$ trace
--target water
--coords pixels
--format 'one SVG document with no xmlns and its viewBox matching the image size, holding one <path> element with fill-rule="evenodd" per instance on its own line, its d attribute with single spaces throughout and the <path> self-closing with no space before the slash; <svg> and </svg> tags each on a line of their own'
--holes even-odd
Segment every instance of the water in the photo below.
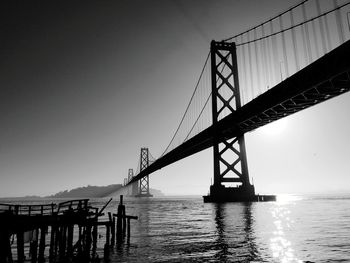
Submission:
<svg viewBox="0 0 350 263">
<path fill-rule="evenodd" d="M 311 197 L 289 196 L 276 202 L 258 203 L 250 203 L 204 204 L 201 198 L 157 198 L 147 199 L 125 198 L 126 214 L 139 216 L 139 220 L 131 222 L 131 238 L 129 243 L 125 243 L 115 248 L 111 256 L 111 262 L 318 262 L 350 262 L 350 196 L 316 196 Z M 103 255 L 102 248 L 105 241 L 104 228 L 100 228 L 99 253 Z M 106 210 L 116 213 L 118 201 L 114 200 Z M 91 202 L 100 207 L 105 203 L 106 199 L 96 199 Z"/>
<path fill-rule="evenodd" d="M 214 204 L 204 204 L 201 198 L 154 198 L 149 200 L 143 199 L 126 199 L 127 214 L 139 215 L 139 220 L 132 223 L 132 235 L 129 245 L 124 245 L 117 249 L 112 257 L 112 262 L 318 262 L 350 262 L 350 197 L 343 196 L 293 197 L 289 196 L 276 202 L 246 204 L 242 203 Z"/>
</svg>

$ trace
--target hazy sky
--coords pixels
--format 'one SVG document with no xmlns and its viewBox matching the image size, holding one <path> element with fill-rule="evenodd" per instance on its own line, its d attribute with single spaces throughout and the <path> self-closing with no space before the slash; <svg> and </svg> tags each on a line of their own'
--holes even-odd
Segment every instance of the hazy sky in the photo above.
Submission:
<svg viewBox="0 0 350 263">
<path fill-rule="evenodd" d="M 299 1 L 265 0 L 194 1 L 180 0 L 129 1 L 46 1 L 44 5 L 35 1 L 15 1 L 9 6 L 2 6 L 0 18 L 0 83 L 1 87 L 0 104 L 0 196 L 45 195 L 80 186 L 122 183 L 130 167 L 136 169 L 141 147 L 149 147 L 152 155 L 157 156 L 165 149 L 178 124 L 193 91 L 212 39 L 219 40 L 229 37 L 268 18 Z M 350 125 L 348 119 L 350 108 L 350 94 L 346 94 L 284 119 L 274 133 L 269 128 L 262 128 L 246 135 L 249 171 L 254 180 L 257 192 L 261 193 L 343 191 L 350 191 Z M 212 176 L 212 150 L 208 150 L 162 169 L 150 176 L 150 186 L 169 194 L 207 194 Z"/>
</svg>

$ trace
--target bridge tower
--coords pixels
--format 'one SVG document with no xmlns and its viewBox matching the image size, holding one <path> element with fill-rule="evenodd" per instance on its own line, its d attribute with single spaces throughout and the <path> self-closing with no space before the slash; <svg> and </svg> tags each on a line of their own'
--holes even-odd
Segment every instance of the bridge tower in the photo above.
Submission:
<svg viewBox="0 0 350 263">
<path fill-rule="evenodd" d="M 241 107 L 237 64 L 236 49 L 235 43 L 216 42 L 212 40 L 211 45 L 211 68 L 212 90 L 212 118 L 214 130 L 214 144 L 213 148 L 214 166 L 214 183 L 210 187 L 210 194 L 204 197 L 204 202 L 220 202 L 249 201 L 254 199 L 255 195 L 255 191 L 254 186 L 250 183 L 247 162 L 244 134 L 234 138 L 228 139 L 221 135 L 217 125 L 218 121 L 229 114 L 234 112 Z M 231 184 L 227 188 L 226 184 Z"/>
<path fill-rule="evenodd" d="M 140 197 L 152 197 L 152 196 L 149 191 L 149 175 L 148 175 L 139 180 L 139 185 L 138 194 L 135 196 Z M 141 148 L 140 157 L 140 172 L 147 168 L 149 165 L 149 149 L 147 148 Z"/>
<path fill-rule="evenodd" d="M 138 193 L 138 182 L 136 182 L 130 185 L 132 186 L 128 188 L 128 194 L 132 196 L 136 196 Z M 127 180 L 129 183 L 134 176 L 134 172 L 132 168 L 131 168 L 129 169 L 128 170 L 128 178 Z"/>
</svg>

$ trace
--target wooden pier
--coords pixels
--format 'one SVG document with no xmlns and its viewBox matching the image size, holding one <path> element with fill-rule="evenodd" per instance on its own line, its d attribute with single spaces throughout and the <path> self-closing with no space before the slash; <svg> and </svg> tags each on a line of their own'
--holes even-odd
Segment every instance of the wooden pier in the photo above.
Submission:
<svg viewBox="0 0 350 263">
<path fill-rule="evenodd" d="M 109 212 L 107 221 L 99 221 L 99 218 L 104 215 L 103 212 L 112 199 L 109 200 L 101 209 L 91 206 L 88 199 L 71 200 L 57 204 L 29 205 L 5 204 L 0 204 L 0 263 L 13 262 L 86 262 L 92 262 L 98 260 L 99 256 L 96 252 L 100 226 L 104 227 L 106 237 L 103 256 L 106 262 L 109 260 L 110 251 L 116 243 L 122 243 L 125 239 L 130 240 L 130 219 L 139 219 L 135 216 L 129 216 L 125 214 L 125 207 L 123 204 L 123 196 L 120 196 L 120 201 L 117 214 Z"/>
</svg>

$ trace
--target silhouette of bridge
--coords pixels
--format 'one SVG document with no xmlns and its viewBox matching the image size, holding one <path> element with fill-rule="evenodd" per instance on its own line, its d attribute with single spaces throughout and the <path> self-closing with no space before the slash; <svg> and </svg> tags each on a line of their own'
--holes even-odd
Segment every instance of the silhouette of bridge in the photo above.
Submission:
<svg viewBox="0 0 350 263">
<path fill-rule="evenodd" d="M 140 166 L 135 175 L 129 169 L 129 175 L 124 183 L 126 187 L 134 183 L 134 191 L 140 196 L 149 196 L 149 174 L 175 162 L 213 146 L 214 172 L 214 181 L 210 189 L 210 196 L 204 197 L 204 201 L 243 201 L 256 200 L 254 186 L 250 183 L 245 150 L 244 134 L 269 123 L 349 91 L 350 87 L 350 1 L 328 0 L 304 0 L 274 17 L 242 33 L 218 42 L 212 41 L 210 50 L 187 108 L 170 142 L 161 156 L 157 158 L 151 158 L 147 148 L 141 149 Z"/>
</svg>

